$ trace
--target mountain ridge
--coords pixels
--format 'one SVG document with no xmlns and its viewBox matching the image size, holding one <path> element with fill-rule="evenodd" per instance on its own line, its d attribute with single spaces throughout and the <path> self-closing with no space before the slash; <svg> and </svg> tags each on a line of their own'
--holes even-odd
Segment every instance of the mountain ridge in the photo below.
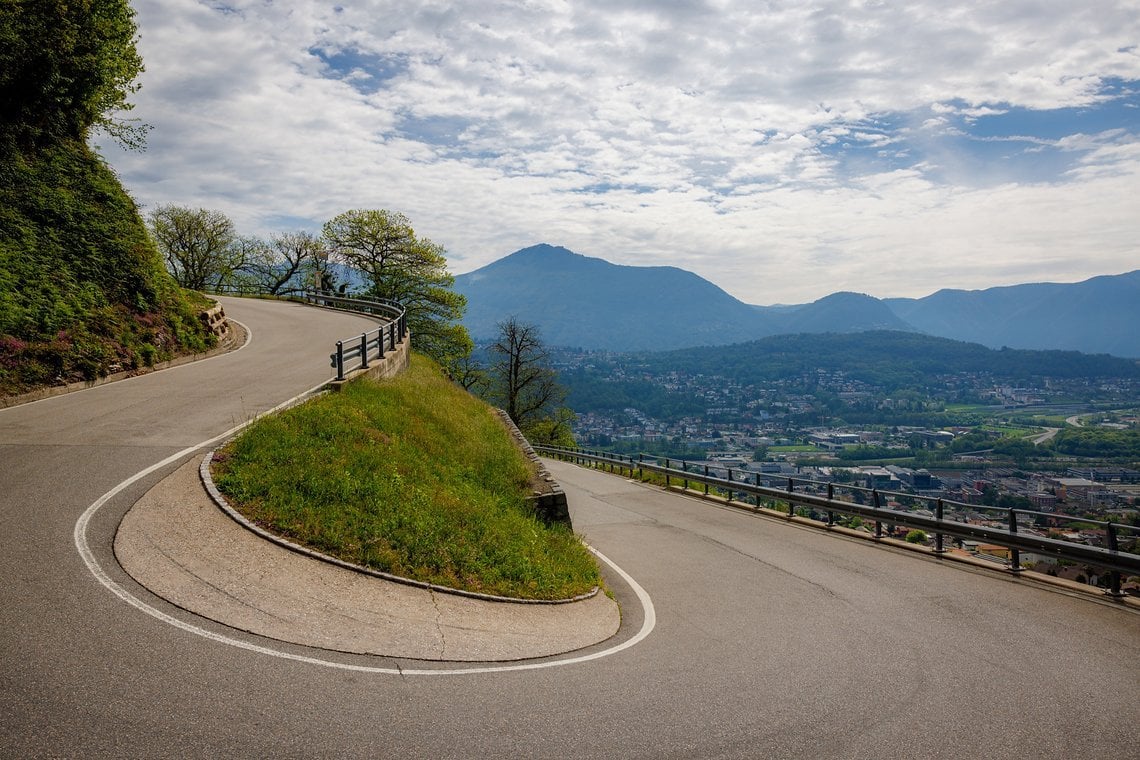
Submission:
<svg viewBox="0 0 1140 760">
<path fill-rule="evenodd" d="M 999 348 L 1054 349 L 1140 358 L 1140 337 L 1129 326 L 1140 323 L 1140 270 L 1117 275 L 1103 275 L 1077 283 L 1035 283 L 971 290 L 943 289 L 923 298 L 880 298 L 841 290 L 807 304 L 770 306 L 748 305 L 699 275 L 677 267 L 620 265 L 544 243 L 523 248 L 472 272 L 456 276 L 455 289 L 469 299 L 464 323 L 476 340 L 494 338 L 497 323 L 511 316 L 536 324 L 548 345 L 623 351 L 660 350 L 734 344 L 776 335 L 807 333 L 848 333 L 882 330 L 920 333 Z"/>
</svg>

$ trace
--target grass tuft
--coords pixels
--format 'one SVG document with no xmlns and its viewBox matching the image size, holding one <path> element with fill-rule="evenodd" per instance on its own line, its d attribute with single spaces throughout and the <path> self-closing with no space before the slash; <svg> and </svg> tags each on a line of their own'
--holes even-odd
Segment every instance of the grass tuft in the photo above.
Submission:
<svg viewBox="0 0 1140 760">
<path fill-rule="evenodd" d="M 345 560 L 404 577 L 471 591 L 528 599 L 559 599 L 586 593 L 601 583 L 595 559 L 567 526 L 545 524 L 526 503 L 531 468 L 490 408 L 445 379 L 437 364 L 414 354 L 408 371 L 384 382 L 357 381 L 340 391 L 256 422 L 222 451 L 213 471 L 218 487 L 247 518 L 290 539 Z"/>
</svg>

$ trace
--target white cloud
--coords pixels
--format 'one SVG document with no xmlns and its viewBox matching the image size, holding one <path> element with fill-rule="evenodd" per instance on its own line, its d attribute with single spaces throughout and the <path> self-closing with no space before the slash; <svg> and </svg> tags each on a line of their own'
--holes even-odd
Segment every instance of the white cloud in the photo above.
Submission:
<svg viewBox="0 0 1140 760">
<path fill-rule="evenodd" d="M 246 232 L 269 234 L 278 218 L 310 219 L 312 226 L 348 208 L 385 207 L 408 213 L 418 231 L 447 246 L 456 272 L 471 269 L 541 240 L 622 263 L 669 264 L 690 268 L 748 302 L 803 301 L 842 289 L 885 295 L 921 295 L 943 286 L 976 287 L 1035 279 L 1073 279 L 1136 268 L 1140 222 L 1131 208 L 1140 185 L 1137 131 L 1082 130 L 1086 133 L 1026 143 L 1070 155 L 1068 168 L 1048 179 L 999 176 L 953 154 L 968 123 L 1016 110 L 1098 106 L 1110 80 L 1140 81 L 1140 17 L 1133 2 L 1098 0 L 1083 4 L 838 2 L 690 2 L 530 0 L 511 2 L 371 2 L 350 4 L 231 2 L 227 13 L 191 0 L 139 0 L 140 50 L 147 66 L 134 115 L 154 126 L 146 154 L 104 153 L 142 204 L 173 203 L 222 209 Z"/>
</svg>

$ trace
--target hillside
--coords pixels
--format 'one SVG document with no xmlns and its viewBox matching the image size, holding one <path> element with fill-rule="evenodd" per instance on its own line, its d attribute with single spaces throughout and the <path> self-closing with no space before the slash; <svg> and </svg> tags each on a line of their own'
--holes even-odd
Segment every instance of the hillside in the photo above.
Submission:
<svg viewBox="0 0 1140 760">
<path fill-rule="evenodd" d="M 869 331 L 855 334 L 804 334 L 775 336 L 738 345 L 642 355 L 641 359 L 648 365 L 696 373 L 715 367 L 718 374 L 741 382 L 758 383 L 818 371 L 843 371 L 853 378 L 889 388 L 907 387 L 928 382 L 931 378 L 966 373 L 985 374 L 1014 383 L 1027 382 L 1034 378 L 1140 378 L 1140 365 L 1136 361 L 1104 355 L 1090 355 L 1073 351 L 1008 349 L 994 350 L 979 344 L 899 331 Z"/>
<path fill-rule="evenodd" d="M 707 389 L 728 383 L 813 393 L 821 375 L 841 373 L 844 378 L 866 384 L 883 393 L 910 391 L 945 393 L 966 386 L 969 378 L 988 378 L 983 384 L 1040 385 L 1043 378 L 1084 382 L 1108 379 L 1140 379 L 1140 363 L 1128 359 L 1066 351 L 994 350 L 981 345 L 894 330 L 871 332 L 781 335 L 734 345 L 659 352 L 590 355 L 587 361 L 575 360 L 561 370 L 561 379 L 570 390 L 569 404 L 579 413 L 633 407 L 664 420 L 705 413 L 709 405 L 704 395 L 690 391 L 671 391 L 662 380 L 677 374 L 691 378 L 716 376 L 703 384 Z"/>
<path fill-rule="evenodd" d="M 884 302 L 898 317 L 918 330 L 934 335 L 981 343 L 991 347 L 1007 346 L 1036 349 L 1067 349 L 1140 358 L 1140 333 L 1134 327 L 1140 323 L 1140 270 L 1115 276 L 1103 276 L 1072 284 L 1041 283 L 1001 287 L 972 291 L 945 289 L 921 299 L 888 299 Z"/>
<path fill-rule="evenodd" d="M 976 291 L 943 290 L 921 299 L 879 299 L 859 293 L 837 292 L 806 305 L 758 306 L 745 304 L 696 274 L 673 267 L 626 267 L 545 244 L 523 249 L 478 270 L 456 277 L 455 288 L 469 299 L 465 325 L 476 340 L 495 337 L 496 323 L 512 315 L 539 326 L 548 345 L 620 351 L 653 350 L 732 344 L 776 335 L 810 333 L 849 333 L 877 330 L 915 332 L 994 347 L 1070 350 L 1140 358 L 1140 334 L 1132 326 L 1140 323 L 1140 272 L 1094 278 L 1081 283 L 1023 285 Z"/>
<path fill-rule="evenodd" d="M 512 315 L 539 326 L 546 344 L 621 351 L 655 350 L 729 344 L 781 333 L 878 329 L 908 329 L 906 325 L 877 299 L 854 293 L 838 293 L 811 304 L 787 308 L 756 307 L 741 302 L 712 283 L 688 271 L 672 267 L 627 267 L 574 253 L 564 248 L 542 244 L 523 249 L 473 272 L 457 276 L 454 288 L 468 298 L 468 310 L 464 322 L 474 339 L 493 338 L 496 333 L 496 323 Z"/>
<path fill-rule="evenodd" d="M 625 350 L 721 344 L 743 340 L 765 331 L 767 319 L 711 283 L 687 271 L 671 267 L 624 267 L 574 253 L 566 249 L 543 244 L 523 249 L 478 270 L 456 277 L 455 289 L 467 297 L 468 309 L 464 322 L 474 339 L 495 337 L 496 323 L 511 315 L 538 325 L 547 344 Z"/>
<path fill-rule="evenodd" d="M 147 366 L 180 352 L 202 350 L 213 340 L 196 318 L 197 309 L 166 272 L 134 204 L 114 174 L 86 144 L 87 131 L 102 118 L 98 108 L 115 102 L 116 88 L 123 88 L 123 69 L 134 66 L 123 43 L 134 36 L 128 12 L 116 19 L 98 18 L 83 4 L 38 11 L 8 8 L 0 12 L 0 174 L 0 395 L 13 395 L 42 386 L 96 378 L 111 372 Z"/>
</svg>

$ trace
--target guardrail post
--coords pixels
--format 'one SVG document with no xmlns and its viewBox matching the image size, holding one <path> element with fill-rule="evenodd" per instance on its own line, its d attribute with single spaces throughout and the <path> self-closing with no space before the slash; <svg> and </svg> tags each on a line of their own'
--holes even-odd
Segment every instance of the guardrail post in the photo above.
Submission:
<svg viewBox="0 0 1140 760">
<path fill-rule="evenodd" d="M 669 458 L 665 458 L 665 466 L 666 470 L 665 477 L 665 484 L 666 488 L 670 488 L 670 476 L 668 470 L 672 468 L 670 468 L 670 462 Z"/>
<path fill-rule="evenodd" d="M 388 327 L 389 337 L 389 343 L 394 349 L 397 343 L 395 335 L 396 325 L 393 323 L 389 323 Z"/>
<path fill-rule="evenodd" d="M 378 333 L 379 358 L 383 360 L 385 356 L 385 332 L 383 328 L 379 328 Z M 394 344 L 389 341 L 389 347 L 394 348 Z"/>
<path fill-rule="evenodd" d="M 872 488 L 872 503 L 875 510 L 879 510 L 880 506 L 880 497 L 877 489 Z M 878 519 L 875 520 L 875 536 L 877 540 L 882 537 L 882 522 Z"/>
<path fill-rule="evenodd" d="M 343 342 L 338 340 L 336 344 L 335 365 L 337 373 L 336 381 L 345 381 L 344 368 Z"/>
<path fill-rule="evenodd" d="M 638 461 L 637 476 L 639 481 L 643 479 L 643 471 L 642 464 L 644 460 L 644 455 L 639 453 L 638 457 Z"/>
<path fill-rule="evenodd" d="M 1118 598 L 1123 596 L 1121 589 L 1121 573 L 1117 570 L 1111 570 L 1109 576 L 1109 588 L 1107 592 L 1111 596 Z M 1118 540 L 1115 526 L 1110 520 L 1106 527 L 1108 549 L 1113 552 L 1119 551 Z"/>
<path fill-rule="evenodd" d="M 761 480 L 759 471 L 755 475 L 755 485 L 758 489 L 760 486 Z M 760 507 L 760 494 L 755 494 L 756 509 L 758 510 Z"/>
<path fill-rule="evenodd" d="M 1021 569 L 1020 564 L 1020 553 L 1018 549 L 1011 547 L 1011 554 L 1010 558 L 1011 562 L 1011 571 L 1015 574 L 1020 573 Z M 1011 535 L 1017 534 L 1016 510 L 1010 507 L 1009 512 L 1009 531 Z"/>
<path fill-rule="evenodd" d="M 935 547 L 934 551 L 936 554 L 940 554 L 944 553 L 944 535 L 940 532 L 935 533 Z M 944 506 L 942 498 L 938 498 L 936 502 L 936 520 L 941 524 L 944 513 Z"/>
<path fill-rule="evenodd" d="M 704 494 L 707 496 L 709 492 L 709 485 L 707 479 L 709 476 L 709 467 L 706 463 L 704 466 L 704 476 L 706 480 L 703 484 L 704 488 Z"/>
<path fill-rule="evenodd" d="M 829 502 L 834 500 L 834 484 L 830 482 L 827 485 L 827 498 Z M 834 525 L 834 511 L 829 509 L 827 513 L 827 522 L 828 526 Z"/>
<path fill-rule="evenodd" d="M 733 489 L 731 485 L 733 481 L 733 476 L 731 468 L 727 468 L 727 478 L 730 484 L 728 491 L 727 499 L 728 503 L 731 503 L 733 499 Z"/>
<path fill-rule="evenodd" d="M 362 333 L 360 340 L 361 364 L 361 369 L 367 369 L 369 366 L 368 362 L 367 343 L 367 333 Z"/>
</svg>

